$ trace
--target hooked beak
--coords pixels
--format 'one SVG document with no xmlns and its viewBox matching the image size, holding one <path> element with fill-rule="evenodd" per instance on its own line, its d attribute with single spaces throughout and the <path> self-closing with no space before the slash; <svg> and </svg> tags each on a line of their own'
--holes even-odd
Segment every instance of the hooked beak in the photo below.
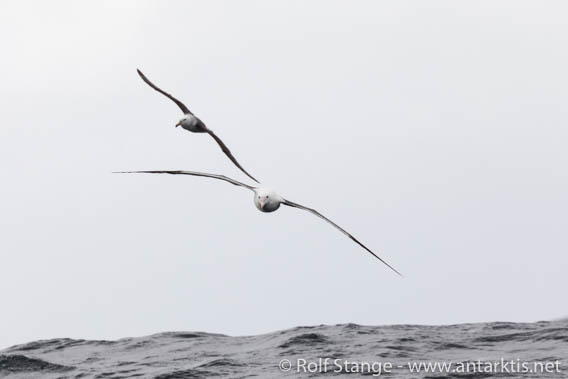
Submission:
<svg viewBox="0 0 568 379">
<path fill-rule="evenodd" d="M 260 208 L 263 209 L 265 204 L 263 200 L 261 200 L 259 201 L 260 205 Z"/>
<path fill-rule="evenodd" d="M 179 121 L 178 122 L 175 126 L 176 127 L 180 126 L 182 122 L 181 120 Z"/>
</svg>

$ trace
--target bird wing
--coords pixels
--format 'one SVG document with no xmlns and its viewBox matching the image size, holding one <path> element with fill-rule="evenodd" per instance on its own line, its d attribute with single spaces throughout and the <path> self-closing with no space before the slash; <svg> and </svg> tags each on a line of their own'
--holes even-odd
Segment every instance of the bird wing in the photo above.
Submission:
<svg viewBox="0 0 568 379">
<path fill-rule="evenodd" d="M 181 175 L 188 175 L 206 177 L 222 180 L 230 183 L 234 185 L 243 187 L 248 189 L 254 191 L 255 187 L 253 187 L 223 175 L 211 174 L 198 172 L 178 170 L 146 170 L 142 171 L 129 171 L 113 172 L 116 173 L 126 174 L 135 173 L 164 174 Z"/>
<path fill-rule="evenodd" d="M 346 235 L 356 243 L 383 263 L 399 275 L 402 276 L 402 274 L 390 265 L 384 260 L 378 256 L 349 233 L 329 219 L 327 218 L 317 211 L 311 208 L 303 206 L 299 204 L 292 202 L 288 200 L 284 200 L 283 204 L 288 206 L 297 208 L 305 210 L 310 212 L 331 224 L 332 225 Z"/>
<path fill-rule="evenodd" d="M 244 173 L 250 178 L 256 182 L 259 183 L 255 178 L 251 175 L 241 166 L 228 148 L 218 136 L 211 130 L 205 127 L 204 123 L 203 126 L 205 130 L 218 144 L 229 159 Z"/>
<path fill-rule="evenodd" d="M 183 103 L 174 97 L 170 94 L 164 91 L 155 85 L 138 69 L 137 70 L 137 71 L 140 77 L 151 87 L 155 90 L 164 95 L 170 99 L 177 104 L 184 114 L 193 114 Z"/>
</svg>

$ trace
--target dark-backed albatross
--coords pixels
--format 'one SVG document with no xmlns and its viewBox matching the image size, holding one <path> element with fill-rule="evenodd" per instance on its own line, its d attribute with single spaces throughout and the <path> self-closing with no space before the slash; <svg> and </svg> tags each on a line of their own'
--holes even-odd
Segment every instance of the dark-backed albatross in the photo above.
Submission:
<svg viewBox="0 0 568 379">
<path fill-rule="evenodd" d="M 128 174 L 135 173 L 160 174 L 185 175 L 198 176 L 212 178 L 225 181 L 234 185 L 246 188 L 254 192 L 254 203 L 258 210 L 266 213 L 273 212 L 279 209 L 280 205 L 284 205 L 304 210 L 310 212 L 329 223 L 351 239 L 356 243 L 399 275 L 402 276 L 402 274 L 364 245 L 348 232 L 332 221 L 324 216 L 316 210 L 285 199 L 274 191 L 274 190 L 262 187 L 254 187 L 225 176 L 221 175 L 179 170 L 144 170 L 142 171 L 123 171 L 114 173 Z"/>
<path fill-rule="evenodd" d="M 153 84 L 138 68 L 137 71 L 142 80 L 155 90 L 172 100 L 182 111 L 185 114 L 175 126 L 181 126 L 182 128 L 195 133 L 207 133 L 215 140 L 222 150 L 227 156 L 240 170 L 257 183 L 260 183 L 242 167 L 222 140 L 210 129 L 181 102 L 173 96 Z"/>
</svg>

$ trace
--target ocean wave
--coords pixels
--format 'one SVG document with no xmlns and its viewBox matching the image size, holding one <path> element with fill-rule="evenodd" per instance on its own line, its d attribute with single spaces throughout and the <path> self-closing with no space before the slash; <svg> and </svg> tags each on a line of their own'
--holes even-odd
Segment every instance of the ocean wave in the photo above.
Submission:
<svg viewBox="0 0 568 379">
<path fill-rule="evenodd" d="M 568 359 L 568 321 L 560 320 L 555 322 L 517 323 L 506 322 L 436 326 L 404 325 L 380 326 L 366 326 L 355 324 L 304 326 L 256 336 L 233 337 L 220 334 L 197 332 L 166 332 L 143 337 L 119 339 L 115 341 L 71 339 L 66 338 L 37 341 L 11 347 L 0 352 L 0 377 L 23 378 L 93 379 L 98 378 L 153 378 L 162 379 L 219 377 L 238 378 L 254 377 L 263 378 L 307 378 L 321 375 L 353 378 L 353 374 L 335 373 L 327 369 L 327 374 L 321 373 L 304 374 L 292 371 L 286 374 L 279 371 L 278 364 L 283 358 L 295 363 L 300 359 L 313 360 L 325 358 L 367 362 L 389 362 L 396 366 L 409 362 L 428 361 L 468 362 L 477 360 L 494 361 L 501 359 L 521 359 L 526 362 L 559 361 L 566 363 Z M 454 378 L 523 377 L 502 373 L 425 373 L 417 374 L 398 368 L 388 375 L 389 378 Z M 557 375 L 532 373 L 530 378 L 564 378 L 563 373 Z"/>
</svg>

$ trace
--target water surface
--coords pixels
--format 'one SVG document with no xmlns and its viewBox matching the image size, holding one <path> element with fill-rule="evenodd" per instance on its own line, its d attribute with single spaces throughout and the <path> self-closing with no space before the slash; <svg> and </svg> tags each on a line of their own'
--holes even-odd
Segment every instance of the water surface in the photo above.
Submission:
<svg viewBox="0 0 568 379">
<path fill-rule="evenodd" d="M 201 332 L 165 332 L 144 337 L 126 338 L 114 341 L 96 340 L 78 340 L 65 338 L 37 341 L 11 347 L 0 352 L 0 378 L 204 378 L 215 377 L 238 378 L 261 378 L 366 377 L 371 378 L 382 368 L 381 378 L 568 378 L 568 319 L 563 321 L 528 323 L 509 323 L 505 322 L 435 326 L 407 325 L 379 326 L 367 326 L 348 324 L 301 327 L 254 336 L 235 337 Z M 452 362 L 453 372 L 410 373 L 409 366 L 418 362 Z M 519 372 L 524 363 L 533 371 L 538 371 L 548 362 L 549 368 L 558 360 L 560 372 Z M 488 371 L 489 366 L 511 361 L 507 368 Z M 469 372 L 455 371 L 468 365 Z M 283 365 L 285 372 L 278 365 Z"/>
</svg>

